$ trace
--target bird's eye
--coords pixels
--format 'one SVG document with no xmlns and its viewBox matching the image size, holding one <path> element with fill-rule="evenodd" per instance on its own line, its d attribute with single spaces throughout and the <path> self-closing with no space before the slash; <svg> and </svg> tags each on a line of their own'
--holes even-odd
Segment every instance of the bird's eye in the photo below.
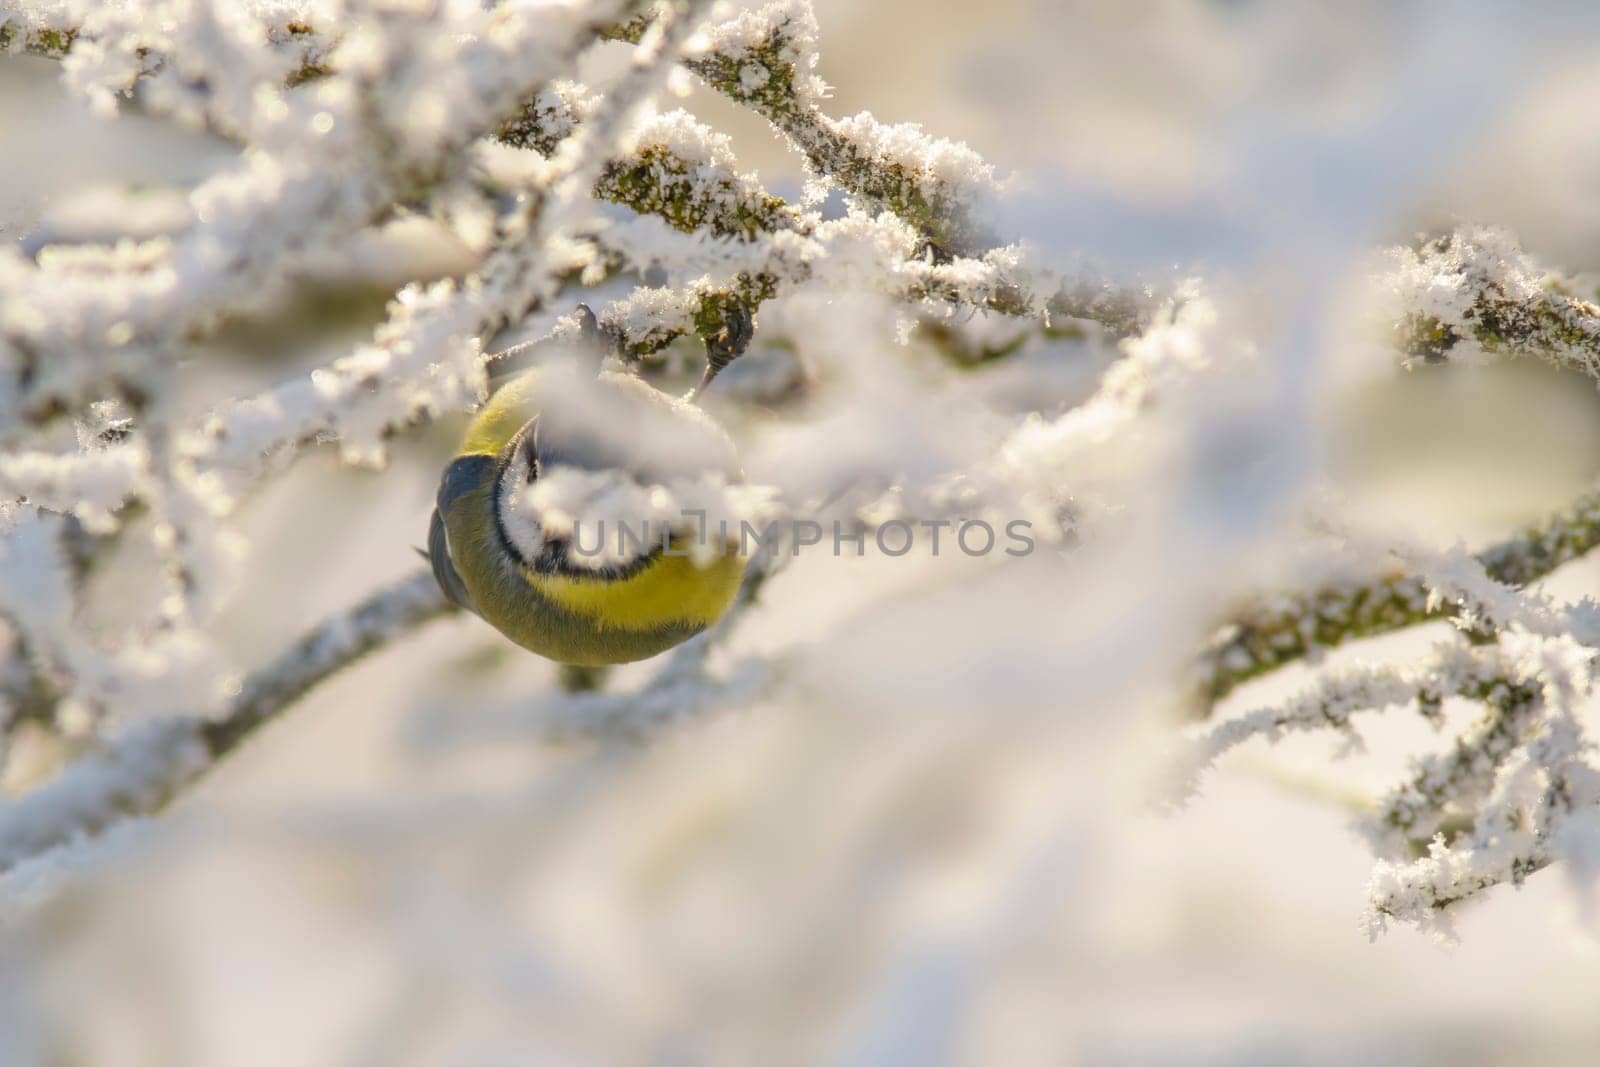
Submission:
<svg viewBox="0 0 1600 1067">
<path fill-rule="evenodd" d="M 520 468 L 525 482 L 530 483 L 536 480 L 538 476 L 538 458 L 536 444 L 535 422 L 530 421 L 527 430 L 524 434 L 519 452 Z"/>
</svg>

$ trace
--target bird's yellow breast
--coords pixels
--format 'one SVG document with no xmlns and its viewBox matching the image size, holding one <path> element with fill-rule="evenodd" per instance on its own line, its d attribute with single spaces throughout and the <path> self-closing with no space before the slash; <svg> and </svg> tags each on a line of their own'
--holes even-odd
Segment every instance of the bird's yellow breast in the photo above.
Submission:
<svg viewBox="0 0 1600 1067">
<path fill-rule="evenodd" d="M 543 574 L 523 569 L 531 585 L 550 600 L 574 612 L 592 617 L 601 628 L 647 630 L 671 621 L 706 627 L 717 620 L 727 609 L 737 591 L 743 571 L 743 561 L 731 550 L 700 565 L 685 556 L 660 554 L 639 572 L 618 580 Z"/>
</svg>

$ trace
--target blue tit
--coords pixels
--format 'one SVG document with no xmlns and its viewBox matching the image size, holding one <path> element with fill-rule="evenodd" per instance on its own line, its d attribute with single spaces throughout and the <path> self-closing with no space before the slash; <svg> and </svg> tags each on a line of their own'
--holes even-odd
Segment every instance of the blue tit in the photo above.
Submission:
<svg viewBox="0 0 1600 1067">
<path fill-rule="evenodd" d="M 644 484 L 661 484 L 672 478 L 716 472 L 734 481 L 741 477 L 733 445 L 721 428 L 697 406 L 670 397 L 627 374 L 572 374 L 557 366 L 530 370 L 504 384 L 475 417 L 441 482 L 430 527 L 428 555 L 440 586 L 450 600 L 482 617 L 518 645 L 560 663 L 590 667 L 638 660 L 673 647 L 711 625 L 728 609 L 739 587 L 744 561 L 726 545 L 704 565 L 683 553 L 681 543 L 654 536 L 646 551 L 625 563 L 599 565 L 573 557 L 570 539 L 528 535 L 534 519 L 514 506 L 519 493 L 556 463 L 593 471 L 621 470 Z"/>
</svg>

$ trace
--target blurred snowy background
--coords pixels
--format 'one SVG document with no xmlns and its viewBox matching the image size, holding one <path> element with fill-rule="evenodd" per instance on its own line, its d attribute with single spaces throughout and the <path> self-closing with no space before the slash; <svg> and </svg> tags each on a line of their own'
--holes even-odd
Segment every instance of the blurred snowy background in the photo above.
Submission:
<svg viewBox="0 0 1600 1067">
<path fill-rule="evenodd" d="M 551 738 L 536 726 L 556 671 L 471 618 L 445 619 L 322 686 L 158 818 L 118 834 L 70 885 L 8 902 L 0 924 L 0 1063 L 97 1065 L 734 1063 L 1453 1064 L 1592 1063 L 1600 1045 L 1598 937 L 1559 867 L 1462 909 L 1453 949 L 1403 925 L 1370 943 L 1358 925 L 1372 856 L 1349 828 L 1352 800 L 1378 793 L 1440 740 L 1412 714 L 1374 718 L 1367 753 L 1333 761 L 1338 739 L 1313 735 L 1231 754 L 1185 811 L 1160 815 L 1144 804 L 1170 714 L 1171 675 L 1228 592 L 1268 584 L 1293 567 L 1297 506 L 1335 492 L 1363 519 L 1440 545 L 1484 543 L 1588 489 L 1600 465 L 1600 399 L 1584 377 L 1530 365 L 1404 370 L 1363 326 L 1359 303 L 1376 251 L 1460 218 L 1512 227 L 1533 256 L 1572 273 L 1600 271 L 1600 11 L 1591 6 L 1199 0 L 965 3 L 816 1 L 830 112 L 923 123 L 1015 176 L 1005 223 L 1056 254 L 1164 283 L 1198 274 L 1265 354 L 1190 468 L 1155 444 L 1130 458 L 1127 537 L 1016 561 L 807 555 L 778 575 L 724 654 L 781 656 L 784 682 L 758 699 L 660 729 L 644 743 Z M 830 434 L 838 455 L 928 443 L 1034 409 L 1050 415 L 1088 395 L 1116 348 L 1089 329 L 971 369 L 954 368 L 923 338 L 902 345 L 880 300 L 800 292 L 762 310 L 761 330 L 791 335 L 818 391 L 809 403 L 756 414 L 711 391 L 757 482 Z M 331 452 L 313 452 L 244 503 L 239 525 L 253 548 L 219 625 L 242 671 L 328 613 L 414 568 L 439 474 L 465 421 L 460 416 L 399 439 L 384 473 L 341 467 Z M 0 57 L 0 237 L 15 244 L 121 233 L 127 184 L 148 198 L 148 217 L 233 155 L 231 147 L 144 116 L 99 120 L 61 88 L 50 60 Z M 180 381 L 200 407 L 303 373 L 370 335 L 392 290 L 408 278 L 459 272 L 471 261 L 436 229 L 400 224 L 357 245 L 293 293 L 226 326 Z M 801 164 L 759 118 L 696 85 L 680 104 L 731 136 L 740 161 L 786 198 L 800 193 Z M 21 790 L 61 759 L 58 740 L 22 737 L 6 785 Z M 1438 625 L 1333 657 L 1413 654 L 1446 630 Z M 1293 690 L 1309 673 L 1295 667 L 1228 700 L 1238 710 Z M 132 548 L 98 579 L 136 599 L 146 562 Z M 602 86 L 627 53 L 619 43 L 591 55 L 587 80 Z M 1550 583 L 1571 593 L 1595 588 L 1596 566 L 1580 561 Z M 1216 459 L 1232 448 L 1270 456 L 1245 472 Z M 892 407 L 897 421 L 871 425 L 852 415 Z"/>
</svg>

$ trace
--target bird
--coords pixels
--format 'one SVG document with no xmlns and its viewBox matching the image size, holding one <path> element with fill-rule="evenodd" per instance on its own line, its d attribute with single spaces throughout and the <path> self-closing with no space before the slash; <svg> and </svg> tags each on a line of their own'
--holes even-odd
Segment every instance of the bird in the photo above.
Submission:
<svg viewBox="0 0 1600 1067">
<path fill-rule="evenodd" d="M 632 374 L 558 365 L 529 368 L 502 384 L 471 422 L 458 449 L 442 475 L 429 528 L 427 556 L 443 594 L 456 605 L 474 613 L 521 647 L 563 665 L 596 667 L 645 659 L 677 645 L 710 627 L 728 610 L 739 589 L 744 563 L 734 544 L 719 544 L 709 559 L 694 558 L 681 549 L 687 530 L 652 537 L 631 558 L 603 563 L 582 557 L 585 548 L 576 528 L 569 535 L 551 536 L 518 501 L 525 488 L 560 465 L 591 472 L 619 471 L 645 486 L 711 473 L 733 482 L 743 478 L 734 444 L 711 416 L 688 400 L 671 397 Z"/>
</svg>

